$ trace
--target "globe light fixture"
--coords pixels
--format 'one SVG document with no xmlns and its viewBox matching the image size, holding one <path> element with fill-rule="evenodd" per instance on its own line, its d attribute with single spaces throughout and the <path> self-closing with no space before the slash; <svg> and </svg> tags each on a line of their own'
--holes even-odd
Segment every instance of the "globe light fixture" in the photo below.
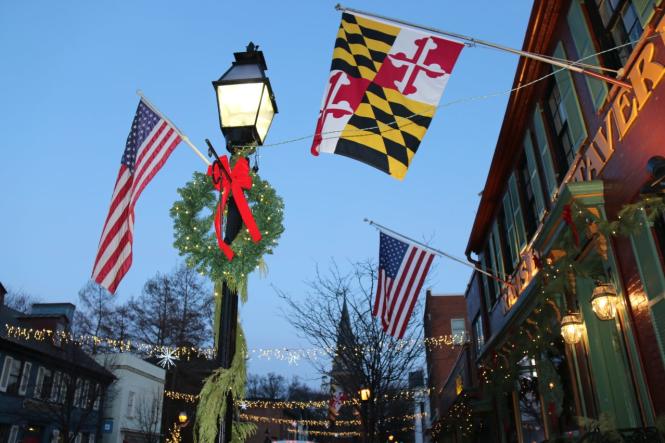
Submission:
<svg viewBox="0 0 665 443">
<path fill-rule="evenodd" d="M 394 437 L 391 433 L 388 437 L 388 439 L 390 442 L 394 441 Z"/>
<path fill-rule="evenodd" d="M 610 320 L 614 318 L 616 314 L 616 306 L 618 302 L 618 295 L 616 289 L 612 283 L 599 283 L 594 289 L 592 294 L 591 301 L 592 308 L 597 317 L 602 320 Z"/>
<path fill-rule="evenodd" d="M 233 146 L 261 146 L 264 141 L 273 119 L 278 110 L 269 80 L 265 74 L 267 67 L 262 51 L 259 51 L 257 46 L 250 42 L 245 52 L 234 53 L 235 60 L 230 68 L 216 81 L 212 82 L 216 95 L 221 129 L 229 144 Z"/>
<path fill-rule="evenodd" d="M 561 318 L 561 334 L 564 340 L 567 344 L 572 345 L 579 343 L 582 337 L 583 327 L 583 323 L 580 314 L 571 312 Z"/>
<path fill-rule="evenodd" d="M 358 392 L 360 392 L 360 396 L 362 401 L 368 401 L 371 397 L 371 390 L 368 388 L 363 388 Z"/>
</svg>

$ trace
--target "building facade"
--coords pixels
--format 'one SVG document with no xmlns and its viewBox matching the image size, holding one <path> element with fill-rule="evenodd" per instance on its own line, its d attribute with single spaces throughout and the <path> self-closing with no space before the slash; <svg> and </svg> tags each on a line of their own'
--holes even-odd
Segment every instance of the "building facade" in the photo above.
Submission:
<svg viewBox="0 0 665 443">
<path fill-rule="evenodd" d="M 611 429 L 657 441 L 656 422 L 665 415 L 665 395 L 660 391 L 665 379 L 665 222 L 658 206 L 663 197 L 662 176 L 665 172 L 665 81 L 665 18 L 661 0 L 535 0 L 523 45 L 523 50 L 602 67 L 604 74 L 624 80 L 625 87 L 524 58 L 518 64 L 514 85 L 467 248 L 468 258 L 498 276 L 497 280 L 475 272 L 465 293 L 471 336 L 467 359 L 460 359 L 453 370 L 466 371 L 452 407 L 444 412 L 453 424 L 460 409 L 472 412 L 472 421 L 464 424 L 465 432 L 453 433 L 445 426 L 436 429 L 439 440 L 511 442 L 572 441 L 589 433 L 601 433 Z"/>
<path fill-rule="evenodd" d="M 103 411 L 104 419 L 102 437 L 102 443 L 156 443 L 163 440 L 162 429 L 162 410 L 164 395 L 165 370 L 129 353 L 95 355 L 95 360 L 109 369 L 117 379 L 109 390 L 108 400 Z"/>
<path fill-rule="evenodd" d="M 428 384 L 430 388 L 430 415 L 432 423 L 436 422 L 447 409 L 444 399 L 446 395 L 444 389 L 454 367 L 464 348 L 468 335 L 466 304 L 465 295 L 435 295 L 427 289 L 423 321 L 425 338 L 452 337 L 452 343 L 445 343 L 440 346 L 426 346 L 426 352 L 427 372 Z"/>
<path fill-rule="evenodd" d="M 69 331 L 75 309 L 70 303 L 44 304 L 34 304 L 30 314 L 25 314 L 5 306 L 3 302 L 0 306 L 0 323 L 2 327 L 0 334 L 0 443 L 95 443 L 100 441 L 101 417 L 100 411 L 103 406 L 107 387 L 113 380 L 113 375 L 87 355 L 79 346 L 51 337 L 39 341 L 26 336 L 13 334 L 11 328 L 46 329 L 53 331 Z"/>
</svg>

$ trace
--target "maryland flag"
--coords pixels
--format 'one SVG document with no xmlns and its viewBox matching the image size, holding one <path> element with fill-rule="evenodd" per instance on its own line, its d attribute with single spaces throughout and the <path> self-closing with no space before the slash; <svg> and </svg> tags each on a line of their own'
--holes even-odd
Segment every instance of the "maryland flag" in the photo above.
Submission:
<svg viewBox="0 0 665 443">
<path fill-rule="evenodd" d="M 399 27 L 390 22 L 378 21 L 359 14 L 344 13 L 336 41 L 329 80 L 324 96 L 311 151 L 314 156 L 322 152 L 339 154 L 359 160 L 383 171 L 398 179 L 402 180 L 430 123 L 463 44 L 432 35 L 410 27 Z"/>
</svg>

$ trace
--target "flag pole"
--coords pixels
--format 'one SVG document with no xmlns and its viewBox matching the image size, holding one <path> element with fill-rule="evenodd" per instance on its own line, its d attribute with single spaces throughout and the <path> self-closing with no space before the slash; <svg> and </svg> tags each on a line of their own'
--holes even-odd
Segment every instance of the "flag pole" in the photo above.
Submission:
<svg viewBox="0 0 665 443">
<path fill-rule="evenodd" d="M 161 113 L 155 105 L 144 95 L 142 90 L 138 89 L 136 93 L 147 106 L 161 118 L 169 123 L 180 137 L 194 152 L 205 163 L 209 166 L 211 163 L 202 153 L 181 130 L 179 130 L 175 124 L 169 119 Z"/>
<path fill-rule="evenodd" d="M 335 9 L 342 12 L 351 12 L 386 21 L 397 23 L 414 28 L 420 29 L 439 34 L 444 36 L 451 37 L 465 41 L 475 45 L 476 44 L 500 50 L 536 60 L 592 77 L 628 89 L 632 89 L 630 83 L 588 70 L 579 66 L 574 62 L 554 60 L 542 55 L 526 51 L 516 49 L 499 44 L 475 38 L 457 33 L 450 32 L 436 28 L 416 24 L 402 20 L 388 17 L 351 8 L 348 8 L 340 4 L 336 4 Z"/>
<path fill-rule="evenodd" d="M 491 278 L 511 287 L 515 285 L 495 275 L 464 260 L 432 247 L 404 235 L 364 217 L 365 222 L 376 227 L 381 231 L 385 231 L 400 237 L 407 241 L 418 245 L 440 256 L 442 256 L 469 267 Z"/>
</svg>

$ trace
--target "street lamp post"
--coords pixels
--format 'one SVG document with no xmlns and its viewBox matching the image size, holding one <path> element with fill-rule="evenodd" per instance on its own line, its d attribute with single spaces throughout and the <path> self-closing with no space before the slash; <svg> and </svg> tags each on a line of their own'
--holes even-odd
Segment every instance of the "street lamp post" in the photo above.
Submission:
<svg viewBox="0 0 665 443">
<path fill-rule="evenodd" d="M 370 388 L 366 387 L 362 387 L 359 391 L 363 413 L 362 419 L 364 427 L 364 441 L 369 442 L 371 421 L 369 419 L 369 404 L 372 394 Z"/>
<path fill-rule="evenodd" d="M 230 68 L 217 80 L 212 82 L 216 94 L 221 130 L 225 137 L 227 150 L 233 155 L 239 147 L 261 146 L 264 141 L 274 116 L 278 111 L 270 83 L 265 74 L 267 67 L 263 54 L 251 41 L 245 52 L 234 53 L 235 60 Z M 218 321 L 217 362 L 221 368 L 230 369 L 235 353 L 238 305 L 238 293 L 230 289 L 225 280 L 222 289 L 222 304 Z M 231 244 L 242 228 L 242 219 L 232 194 L 228 200 L 228 207 L 224 240 L 227 244 Z M 230 442 L 234 409 L 232 393 L 227 392 L 226 413 L 220 422 L 217 441 L 221 443 Z M 214 161 L 219 162 L 218 157 L 210 142 L 206 140 L 209 146 L 209 155 L 214 155 Z"/>
</svg>

